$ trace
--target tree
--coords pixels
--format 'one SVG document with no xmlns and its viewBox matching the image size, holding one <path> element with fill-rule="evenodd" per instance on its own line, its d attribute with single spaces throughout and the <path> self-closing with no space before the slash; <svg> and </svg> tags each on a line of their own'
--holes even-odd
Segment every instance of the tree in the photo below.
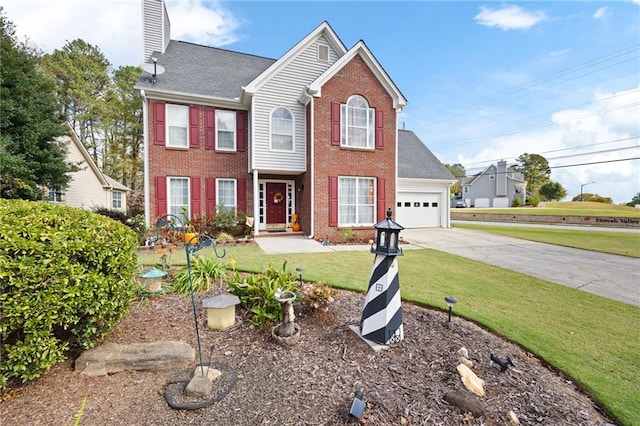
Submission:
<svg viewBox="0 0 640 426">
<path fill-rule="evenodd" d="M 541 186 L 539 190 L 539 194 L 546 200 L 551 201 L 558 201 L 562 199 L 567 196 L 567 191 L 559 182 L 549 181 Z"/>
<path fill-rule="evenodd" d="M 444 164 L 447 169 L 458 181 L 451 187 L 450 191 L 451 195 L 462 192 L 462 187 L 461 187 L 463 180 L 466 176 L 466 171 L 463 165 L 458 163 L 451 165 L 447 163 Z"/>
<path fill-rule="evenodd" d="M 533 195 L 538 195 L 540 187 L 546 183 L 550 182 L 550 177 L 551 171 L 547 160 L 542 156 L 538 154 L 532 154 L 524 153 L 517 158 L 518 164 L 512 168 L 516 171 L 522 173 L 527 183 L 527 191 Z"/>
<path fill-rule="evenodd" d="M 636 195 L 632 198 L 631 202 L 627 203 L 628 206 L 632 206 L 639 205 L 640 203 L 640 192 L 639 192 L 635 194 Z"/>
<path fill-rule="evenodd" d="M 54 83 L 48 76 L 39 70 L 40 55 L 32 48 L 17 40 L 13 23 L 7 20 L 0 7 L 0 55 L 2 62 L 0 69 L 0 159 L 0 198 L 19 198 L 31 200 L 43 199 L 43 187 L 65 189 L 70 179 L 68 173 L 78 168 L 65 161 L 66 145 L 56 138 L 65 134 L 64 119 L 56 100 Z"/>
</svg>

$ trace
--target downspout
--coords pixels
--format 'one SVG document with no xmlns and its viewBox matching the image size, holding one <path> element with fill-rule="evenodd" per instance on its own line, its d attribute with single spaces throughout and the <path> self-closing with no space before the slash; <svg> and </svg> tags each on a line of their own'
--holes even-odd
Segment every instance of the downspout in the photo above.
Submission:
<svg viewBox="0 0 640 426">
<path fill-rule="evenodd" d="M 310 140 L 310 200 L 311 211 L 310 214 L 310 232 L 309 239 L 314 239 L 314 225 L 315 188 L 315 171 L 314 142 L 315 138 L 314 113 L 314 97 L 310 95 L 310 106 L 311 110 L 310 117 L 311 125 Z"/>
<path fill-rule="evenodd" d="M 150 208 L 149 183 L 149 166 L 148 121 L 148 105 L 146 95 L 144 90 L 139 90 L 143 100 L 143 121 L 144 125 L 143 132 L 144 158 L 144 184 L 143 188 L 144 192 L 144 200 L 145 222 L 147 227 L 151 227 Z"/>
</svg>

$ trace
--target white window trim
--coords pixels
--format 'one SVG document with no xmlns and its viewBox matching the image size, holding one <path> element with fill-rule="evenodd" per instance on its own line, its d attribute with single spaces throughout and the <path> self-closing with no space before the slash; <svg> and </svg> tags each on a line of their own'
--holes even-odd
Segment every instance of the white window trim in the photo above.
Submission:
<svg viewBox="0 0 640 426">
<path fill-rule="evenodd" d="M 219 206 L 223 206 L 227 209 L 229 205 L 220 202 L 220 182 L 222 181 L 229 182 L 233 182 L 234 186 L 234 200 L 233 211 L 236 212 L 238 207 L 238 192 L 237 179 L 233 178 L 216 178 L 216 182 L 215 187 L 216 192 L 215 196 L 216 202 L 216 210 Z"/>
<path fill-rule="evenodd" d="M 340 113 L 340 130 L 341 134 L 340 143 L 341 147 L 366 150 L 375 150 L 375 109 L 370 107 L 368 101 L 363 97 L 359 95 L 354 95 L 349 98 L 345 104 L 341 104 Z M 367 122 L 366 129 L 367 135 L 366 146 L 356 146 L 349 144 L 348 119 L 349 102 L 355 98 L 360 98 L 367 106 L 366 118 Z"/>
<path fill-rule="evenodd" d="M 295 153 L 296 140 L 295 135 L 296 124 L 295 121 L 295 116 L 289 108 L 280 106 L 272 109 L 269 116 L 269 147 L 270 151 L 276 152 L 280 152 Z M 292 149 L 290 150 L 274 148 L 273 145 L 273 113 L 280 108 L 284 109 L 291 114 L 292 120 Z"/>
<path fill-rule="evenodd" d="M 187 181 L 187 216 L 183 219 L 189 219 L 191 216 L 191 205 L 190 207 L 191 200 L 191 186 L 189 177 L 181 176 L 167 176 L 166 186 L 167 190 L 167 213 L 172 214 L 172 206 L 175 206 L 171 202 L 171 179 L 182 179 Z M 180 205 L 181 207 L 184 205 Z"/>
<path fill-rule="evenodd" d="M 216 125 L 215 134 L 215 149 L 220 151 L 224 151 L 233 152 L 237 151 L 237 112 L 232 110 L 216 109 L 215 112 L 215 121 Z M 219 147 L 219 139 L 220 141 L 219 134 L 220 130 L 218 124 L 218 113 L 232 113 L 234 116 L 234 122 L 232 130 L 233 136 L 232 138 L 233 142 L 233 148 L 223 147 Z"/>
<path fill-rule="evenodd" d="M 166 145 L 167 147 L 176 148 L 189 149 L 189 110 L 188 106 L 184 105 L 174 104 L 165 104 L 165 125 Z M 173 106 L 185 111 L 186 116 L 185 129 L 185 144 L 179 144 L 171 143 L 170 124 L 170 120 L 169 118 L 171 114 L 169 112 Z"/>
<path fill-rule="evenodd" d="M 370 226 L 374 225 L 376 219 L 377 203 L 377 178 L 368 176 L 338 176 L 338 227 L 363 227 Z M 341 210 L 342 206 L 340 202 L 340 195 L 341 183 L 345 179 L 356 179 L 356 190 L 359 188 L 358 181 L 362 179 L 372 180 L 374 186 L 373 203 L 373 207 L 372 222 L 362 223 L 345 223 L 341 222 Z M 357 221 L 358 215 L 358 208 L 359 204 L 356 203 L 356 212 L 355 216 Z M 357 201 L 358 195 L 356 191 L 356 199 Z"/>
<path fill-rule="evenodd" d="M 111 193 L 112 203 L 112 209 L 121 210 L 122 210 L 123 206 L 123 195 L 122 191 L 117 190 L 113 190 Z M 119 205 L 117 206 L 115 205 L 117 200 Z M 117 195 L 118 197 L 115 196 Z"/>
<path fill-rule="evenodd" d="M 329 60 L 329 46 L 324 44 L 318 44 L 317 47 L 317 57 L 318 61 L 324 62 L 328 62 Z M 326 48 L 326 58 L 323 58 L 321 54 L 321 50 L 322 48 Z"/>
</svg>

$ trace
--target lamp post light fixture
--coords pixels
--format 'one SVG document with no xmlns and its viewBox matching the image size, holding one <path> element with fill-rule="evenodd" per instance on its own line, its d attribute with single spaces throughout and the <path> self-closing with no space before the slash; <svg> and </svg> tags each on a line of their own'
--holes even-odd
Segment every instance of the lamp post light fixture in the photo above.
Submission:
<svg viewBox="0 0 640 426">
<path fill-rule="evenodd" d="M 448 307 L 448 322 L 451 322 L 451 313 L 453 306 L 457 303 L 457 299 L 453 296 L 449 295 L 444 298 L 444 299 L 447 303 Z"/>
<path fill-rule="evenodd" d="M 593 184 L 596 182 L 591 182 L 587 183 L 581 184 L 580 195 L 580 201 L 584 201 L 583 196 L 583 187 L 589 185 L 589 184 Z"/>
<path fill-rule="evenodd" d="M 296 269 L 299 275 L 299 278 L 300 288 L 302 288 L 302 274 L 304 270 L 304 267 L 302 266 L 298 266 Z"/>
</svg>

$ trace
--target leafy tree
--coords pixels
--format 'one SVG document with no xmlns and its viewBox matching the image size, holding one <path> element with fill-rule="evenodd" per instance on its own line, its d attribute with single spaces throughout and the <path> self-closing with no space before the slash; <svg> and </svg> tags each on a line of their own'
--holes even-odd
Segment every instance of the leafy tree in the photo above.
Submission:
<svg viewBox="0 0 640 426">
<path fill-rule="evenodd" d="M 577 202 L 582 201 L 588 201 L 594 194 L 586 192 L 581 193 L 583 194 L 579 194 L 573 197 L 572 200 L 573 201 Z"/>
<path fill-rule="evenodd" d="M 456 164 L 451 165 L 447 163 L 445 166 L 450 173 L 458 180 L 450 189 L 451 195 L 462 192 L 462 185 L 461 187 L 463 181 L 466 176 L 466 171 L 463 165 L 459 163 L 454 163 Z"/>
<path fill-rule="evenodd" d="M 102 112 L 105 108 L 106 96 L 111 81 L 108 72 L 110 64 L 99 48 L 79 39 L 66 43 L 61 50 L 56 50 L 52 53 L 44 56 L 44 68 L 54 78 L 64 114 L 97 164 L 102 164 L 99 160 L 103 153 L 103 146 L 98 129 Z"/>
<path fill-rule="evenodd" d="M 517 158 L 518 164 L 512 168 L 523 174 L 524 178 L 527 182 L 527 191 L 534 196 L 539 194 L 540 187 L 546 183 L 550 182 L 550 177 L 551 171 L 547 160 L 542 156 L 538 154 L 532 154 L 524 153 Z"/>
<path fill-rule="evenodd" d="M 639 192 L 635 194 L 636 195 L 632 198 L 631 202 L 627 203 L 628 206 L 634 206 L 640 204 L 640 192 Z"/>
<path fill-rule="evenodd" d="M 562 199 L 567 196 L 567 191 L 559 182 L 549 181 L 541 186 L 539 190 L 539 194 L 546 200 L 551 201 L 557 201 Z"/>
<path fill-rule="evenodd" d="M 44 187 L 65 189 L 70 178 L 67 173 L 78 169 L 65 161 L 66 148 L 64 143 L 56 138 L 65 134 L 64 119 L 57 104 L 54 82 L 39 69 L 40 56 L 34 49 L 17 40 L 13 23 L 7 20 L 0 7 L 0 55 L 2 62 L 0 69 L 0 159 L 0 198 L 18 198 L 32 200 L 42 199 Z"/>
</svg>

